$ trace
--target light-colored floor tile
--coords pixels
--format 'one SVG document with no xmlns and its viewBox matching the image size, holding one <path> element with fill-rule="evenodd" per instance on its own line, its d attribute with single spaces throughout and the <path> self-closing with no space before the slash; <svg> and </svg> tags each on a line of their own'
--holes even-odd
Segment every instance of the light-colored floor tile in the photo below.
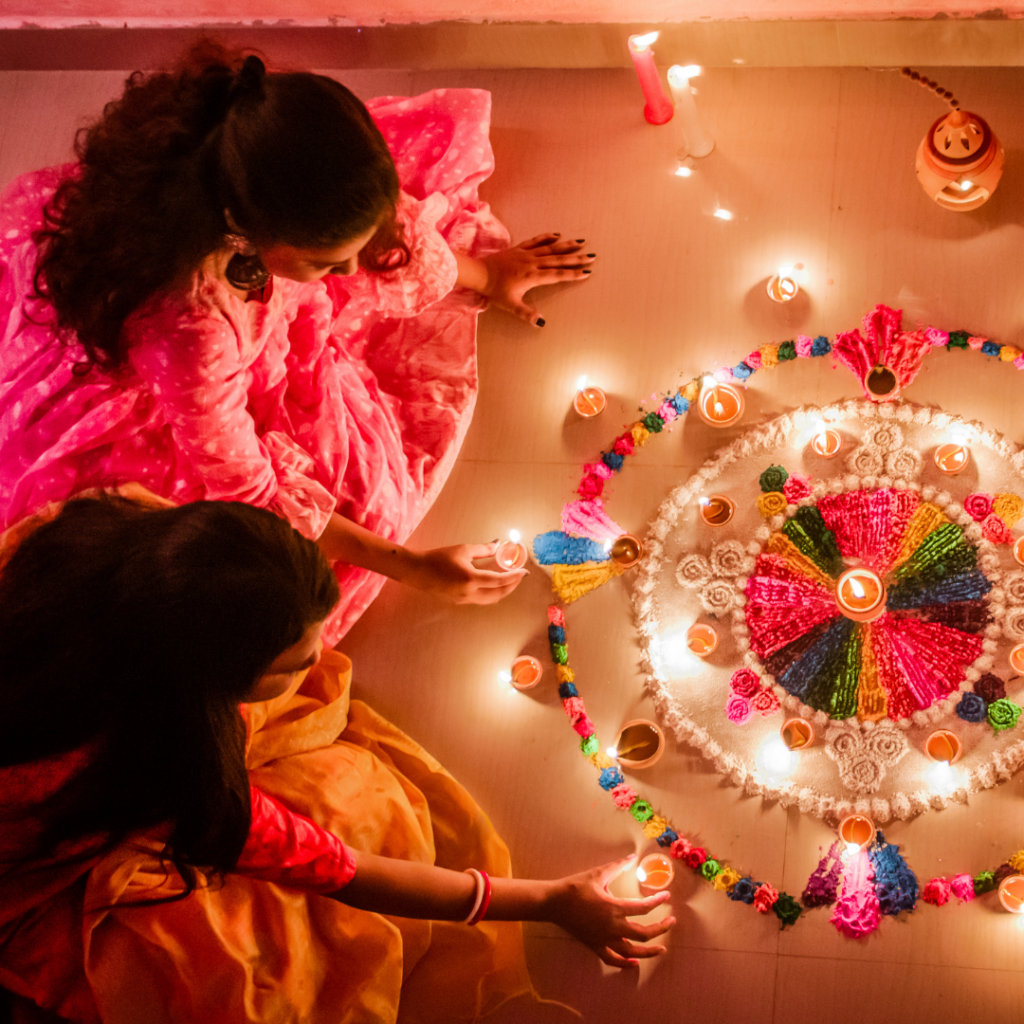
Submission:
<svg viewBox="0 0 1024 1024">
<path fill-rule="evenodd" d="M 845 960 L 782 956 L 779 960 L 775 997 L 775 1021 L 780 1022 L 799 1018 L 810 1021 L 827 1021 L 831 1024 L 860 1024 L 867 1019 L 880 1024 L 898 1024 L 909 1021 L 933 1024 L 961 1024 L 966 1021 L 1005 1024 L 1019 1020 L 1024 1006 L 1024 990 L 1018 974 L 994 970 L 983 970 L 955 967 L 910 967 L 900 962 L 858 963 Z"/>
</svg>

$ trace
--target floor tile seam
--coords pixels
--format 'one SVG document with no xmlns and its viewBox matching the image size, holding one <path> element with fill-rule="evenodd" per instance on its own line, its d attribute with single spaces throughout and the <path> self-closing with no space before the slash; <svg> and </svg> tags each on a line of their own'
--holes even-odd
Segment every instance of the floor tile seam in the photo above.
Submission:
<svg viewBox="0 0 1024 1024">
<path fill-rule="evenodd" d="M 565 462 L 558 460 L 525 459 L 519 460 L 502 460 L 488 459 L 470 456 L 463 456 L 458 459 L 457 463 L 487 464 L 505 466 L 515 465 L 532 466 L 563 466 L 571 468 L 579 468 L 581 464 L 579 461 Z M 661 462 L 651 466 L 630 466 L 631 469 L 673 468 L 680 469 L 687 469 L 687 465 Z M 598 460 L 600 452 L 597 457 L 589 459 L 584 457 L 583 461 L 593 462 Z M 696 472 L 700 467 L 695 467 L 692 472 Z"/>
<path fill-rule="evenodd" d="M 818 955 L 811 953 L 789 953 L 780 951 L 777 957 L 798 960 L 812 960 L 837 961 L 846 963 L 879 964 L 889 964 L 900 967 L 950 969 L 1016 975 L 1024 975 L 1024 967 L 1017 969 L 957 964 L 910 961 L 888 957 L 882 958 L 858 958 Z"/>
</svg>

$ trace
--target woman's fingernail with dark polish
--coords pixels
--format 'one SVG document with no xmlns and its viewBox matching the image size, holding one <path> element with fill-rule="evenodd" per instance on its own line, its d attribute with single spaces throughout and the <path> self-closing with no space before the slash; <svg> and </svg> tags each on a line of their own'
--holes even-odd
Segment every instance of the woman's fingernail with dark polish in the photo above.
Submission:
<svg viewBox="0 0 1024 1024">
<path fill-rule="evenodd" d="M 578 243 L 582 243 L 581 244 L 586 241 L 585 240 L 584 238 L 574 240 Z"/>
<path fill-rule="evenodd" d="M 542 318 L 538 318 L 536 322 L 536 326 L 541 327 L 545 326 L 545 320 Z"/>
<path fill-rule="evenodd" d="M 582 272 L 585 274 L 589 274 L 593 272 L 589 269 L 584 269 Z"/>
<path fill-rule="evenodd" d="M 596 257 L 596 253 L 588 253 L 585 255 L 589 258 L 594 258 Z"/>
</svg>

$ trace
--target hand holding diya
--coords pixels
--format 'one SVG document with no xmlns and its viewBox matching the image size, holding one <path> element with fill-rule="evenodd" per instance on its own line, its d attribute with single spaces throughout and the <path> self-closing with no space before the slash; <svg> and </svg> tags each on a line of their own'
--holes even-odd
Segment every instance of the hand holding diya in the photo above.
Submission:
<svg viewBox="0 0 1024 1024">
<path fill-rule="evenodd" d="M 509 540 L 499 544 L 492 555 L 485 558 L 474 559 L 475 564 L 480 568 L 501 572 L 508 572 L 520 569 L 525 566 L 528 556 L 527 548 L 521 542 L 521 535 L 518 530 L 512 529 L 509 534 Z"/>
<path fill-rule="evenodd" d="M 674 868 L 669 857 L 662 853 L 652 853 L 643 858 L 636 870 L 636 875 L 642 889 L 652 892 L 663 890 L 670 885 L 674 877 Z"/>
</svg>

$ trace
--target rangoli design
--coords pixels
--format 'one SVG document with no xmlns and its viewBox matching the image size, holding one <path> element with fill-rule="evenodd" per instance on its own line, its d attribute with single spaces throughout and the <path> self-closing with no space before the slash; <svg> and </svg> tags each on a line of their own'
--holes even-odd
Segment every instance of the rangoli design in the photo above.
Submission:
<svg viewBox="0 0 1024 1024">
<path fill-rule="evenodd" d="M 933 348 L 974 350 L 1024 370 L 1022 352 L 963 331 L 901 330 L 899 312 L 878 307 L 864 319 L 864 331 L 763 346 L 730 369 L 719 369 L 662 397 L 585 470 L 576 498 L 565 505 L 560 528 L 534 539 L 535 560 L 551 568 L 555 592 L 568 605 L 623 573 L 608 551 L 623 530 L 605 508 L 604 489 L 633 454 L 686 413 L 708 382 L 743 384 L 755 373 L 798 359 L 833 354 L 855 377 L 868 400 L 794 411 L 761 425 L 720 450 L 666 499 L 644 538 L 645 555 L 631 575 L 642 663 L 662 726 L 702 752 L 718 771 L 746 791 L 834 822 L 856 812 L 880 825 L 936 809 L 1007 780 L 1024 762 L 1024 742 L 1018 735 L 1017 679 L 1005 660 L 1011 646 L 1024 641 L 1024 573 L 1014 561 L 1012 528 L 1024 514 L 1024 451 L 1013 441 L 948 413 L 906 403 L 900 394 Z M 938 906 L 988 893 L 1024 865 L 1024 850 L 994 870 L 932 879 L 919 887 L 912 870 L 880 830 L 859 853 L 830 848 L 798 899 L 736 870 L 681 833 L 632 787 L 596 737 L 569 661 L 564 607 L 549 608 L 549 636 L 563 704 L 602 788 L 660 845 L 728 896 L 790 925 L 808 908 L 833 906 L 832 922 L 843 935 L 860 936 L 876 928 L 881 917 L 913 909 L 919 899 Z M 814 738 L 787 773 L 767 769 L 760 752 L 787 717 L 813 727 Z M 929 783 L 925 743 L 934 729 L 954 730 L 963 746 L 962 761 Z M 953 436 L 971 448 L 972 470 L 959 477 L 939 473 L 937 449 Z M 841 597 L 847 576 L 874 578 L 877 609 L 866 615 Z M 714 624 L 719 645 L 706 660 L 695 657 L 680 639 L 696 623 Z M 736 513 L 721 524 L 699 514 L 710 492 L 730 495 Z M 826 427 L 842 436 L 842 456 L 821 458 L 808 442 Z M 881 367 L 898 386 L 882 397 L 867 385 Z"/>
</svg>

